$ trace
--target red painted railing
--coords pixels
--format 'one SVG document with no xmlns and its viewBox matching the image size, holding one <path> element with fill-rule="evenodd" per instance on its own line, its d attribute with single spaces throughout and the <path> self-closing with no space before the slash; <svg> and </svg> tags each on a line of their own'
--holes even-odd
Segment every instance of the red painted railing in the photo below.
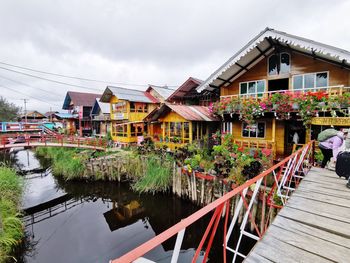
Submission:
<svg viewBox="0 0 350 263">
<path fill-rule="evenodd" d="M 38 146 L 38 143 L 40 143 L 40 146 L 55 146 L 59 145 L 62 147 L 73 147 L 75 146 L 79 148 L 84 148 L 84 146 L 89 146 L 89 148 L 96 149 L 106 148 L 107 144 L 106 141 L 100 138 L 90 138 L 70 136 L 66 136 L 58 134 L 46 135 L 21 134 L 17 136 L 2 136 L 0 142 L 0 148 L 9 148 L 23 146 Z"/>
<path fill-rule="evenodd" d="M 189 216 L 165 231 L 119 258 L 110 261 L 113 263 L 121 263 L 132 262 L 142 257 L 153 249 L 172 237 L 177 235 L 176 243 L 174 248 L 171 262 L 178 262 L 180 251 L 186 228 L 213 211 L 210 221 L 195 252 L 192 262 L 197 262 L 201 251 L 205 248 L 205 254 L 201 256 L 202 262 L 206 262 L 220 221 L 222 217 L 224 230 L 223 239 L 223 261 L 226 262 L 226 251 L 233 252 L 233 262 L 238 257 L 246 258 L 239 250 L 243 235 L 258 241 L 263 236 L 267 229 L 271 220 L 271 209 L 279 209 L 284 205 L 301 180 L 309 170 L 313 164 L 314 140 L 280 162 L 252 179 L 248 180 L 242 185 L 235 188 L 218 199 Z M 258 197 L 262 198 L 263 205 L 261 215 L 260 224 L 256 223 L 252 211 L 253 204 Z M 234 227 L 238 225 L 238 216 L 243 213 L 243 217 L 242 222 L 239 227 L 239 238 L 235 245 L 235 248 L 231 248 L 232 244 L 230 241 Z M 250 233 L 246 231 L 246 225 L 250 222 L 254 229 L 256 234 Z M 229 216 L 230 212 L 230 206 L 236 202 L 232 220 Z M 240 200 L 232 203 L 234 197 Z M 229 218 L 231 222 L 228 227 Z M 207 242 L 206 246 L 203 245 Z"/>
</svg>

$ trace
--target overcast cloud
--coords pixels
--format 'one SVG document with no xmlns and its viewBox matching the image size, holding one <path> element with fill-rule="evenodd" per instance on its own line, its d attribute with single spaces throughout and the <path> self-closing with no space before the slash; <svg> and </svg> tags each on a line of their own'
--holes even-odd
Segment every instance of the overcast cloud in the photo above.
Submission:
<svg viewBox="0 0 350 263">
<path fill-rule="evenodd" d="M 350 50 L 349 18 L 350 1 L 283 1 L 279 0 L 259 1 L 246 0 L 242 1 L 167 0 L 123 0 L 0 0 L 0 61 L 12 64 L 55 73 L 123 83 L 170 85 L 180 85 L 190 76 L 205 79 L 239 49 L 267 26 L 280 30 Z M 61 78 L 27 71 L 6 66 L 0 66 L 97 90 L 84 89 L 56 84 L 5 70 L 0 68 L 0 95 L 19 105 L 23 105 L 22 98 L 29 98 L 28 109 L 45 112 L 51 109 L 60 110 L 67 90 L 71 90 L 102 93 L 107 84 Z M 119 85 L 132 88 L 143 88 L 139 86 Z"/>
</svg>

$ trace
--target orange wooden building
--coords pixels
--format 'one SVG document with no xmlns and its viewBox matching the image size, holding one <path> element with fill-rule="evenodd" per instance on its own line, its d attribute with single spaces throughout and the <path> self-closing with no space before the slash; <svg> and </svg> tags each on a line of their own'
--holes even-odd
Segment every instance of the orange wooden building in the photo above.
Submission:
<svg viewBox="0 0 350 263">
<path fill-rule="evenodd" d="M 350 77 L 350 52 L 328 45 L 268 28 L 266 28 L 235 54 L 212 74 L 197 88 L 198 92 L 217 90 L 220 91 L 220 100 L 235 98 L 243 100 L 251 99 L 258 100 L 265 98 L 269 99 L 275 92 L 305 93 L 311 91 L 324 91 L 330 99 L 349 95 Z M 315 113 L 311 121 L 311 125 L 305 125 L 301 119 L 298 111 L 287 113 L 287 118 L 279 119 L 273 111 L 258 118 L 253 126 L 245 123 L 239 113 L 226 111 L 222 115 L 222 131 L 231 133 L 238 142 L 246 145 L 259 143 L 273 148 L 277 156 L 283 156 L 290 153 L 296 138 L 299 143 L 304 143 L 315 137 L 323 129 L 331 126 L 344 127 L 350 127 L 349 106 L 345 104 L 337 109 L 326 109 Z"/>
</svg>

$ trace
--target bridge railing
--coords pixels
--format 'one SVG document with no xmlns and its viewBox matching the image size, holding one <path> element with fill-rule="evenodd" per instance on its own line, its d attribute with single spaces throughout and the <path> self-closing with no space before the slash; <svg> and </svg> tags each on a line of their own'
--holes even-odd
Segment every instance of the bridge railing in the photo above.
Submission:
<svg viewBox="0 0 350 263">
<path fill-rule="evenodd" d="M 46 147 L 50 143 L 60 144 L 63 147 L 68 145 L 69 146 L 76 145 L 77 147 L 90 146 L 95 149 L 98 148 L 106 148 L 107 142 L 101 138 L 90 138 L 70 136 L 66 136 L 57 134 L 49 135 L 42 134 L 38 135 L 28 134 L 22 134 L 19 136 L 2 136 L 0 142 L 4 149 L 6 145 L 13 143 L 24 144 L 29 147 L 35 143 L 43 143 Z"/>
<path fill-rule="evenodd" d="M 147 253 L 169 239 L 176 235 L 177 236 L 172 256 L 171 262 L 176 262 L 178 261 L 181 248 L 185 233 L 187 228 L 209 214 L 211 214 L 211 219 L 204 233 L 193 257 L 192 262 L 197 262 L 201 256 L 202 262 L 206 262 L 208 258 L 216 232 L 220 222 L 223 221 L 223 235 L 222 239 L 223 249 L 223 263 L 227 260 L 227 251 L 233 254 L 233 263 L 239 257 L 243 258 L 247 257 L 240 250 L 243 236 L 259 241 L 266 231 L 271 221 L 273 211 L 280 209 L 286 202 L 301 180 L 307 174 L 313 163 L 314 153 L 314 141 L 312 141 L 277 164 L 241 185 L 235 188 L 218 199 L 189 216 L 150 240 L 122 256 L 109 262 L 114 263 L 119 263 L 132 262 L 142 257 L 147 257 Z M 252 213 L 253 204 L 258 200 L 262 202 L 261 217 L 259 224 Z M 238 240 L 233 240 L 233 231 L 235 227 L 239 227 L 239 235 Z M 254 231 L 248 232 L 247 227 L 249 222 L 253 227 Z M 232 207 L 234 207 L 233 218 L 229 217 Z M 241 225 L 238 225 L 238 217 L 242 217 Z M 201 252 L 205 249 L 205 253 Z"/>
</svg>

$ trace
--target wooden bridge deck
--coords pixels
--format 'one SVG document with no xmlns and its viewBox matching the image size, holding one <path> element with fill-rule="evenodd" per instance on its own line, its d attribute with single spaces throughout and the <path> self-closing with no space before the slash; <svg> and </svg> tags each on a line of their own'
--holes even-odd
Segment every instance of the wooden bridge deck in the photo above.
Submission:
<svg viewBox="0 0 350 263">
<path fill-rule="evenodd" d="M 340 178 L 333 172 L 323 169 L 313 167 L 302 181 L 285 206 L 281 210 L 272 223 L 264 236 L 254 247 L 244 262 L 350 262 L 350 190 L 346 186 L 346 180 Z"/>
<path fill-rule="evenodd" d="M 91 149 L 95 150 L 104 151 L 105 149 L 104 147 L 98 146 L 89 145 L 73 143 L 62 143 L 46 142 L 30 142 L 29 144 L 27 143 L 8 144 L 2 145 L 0 143 L 0 150 L 4 149 L 8 149 L 22 147 L 59 147 L 78 148 Z"/>
</svg>

